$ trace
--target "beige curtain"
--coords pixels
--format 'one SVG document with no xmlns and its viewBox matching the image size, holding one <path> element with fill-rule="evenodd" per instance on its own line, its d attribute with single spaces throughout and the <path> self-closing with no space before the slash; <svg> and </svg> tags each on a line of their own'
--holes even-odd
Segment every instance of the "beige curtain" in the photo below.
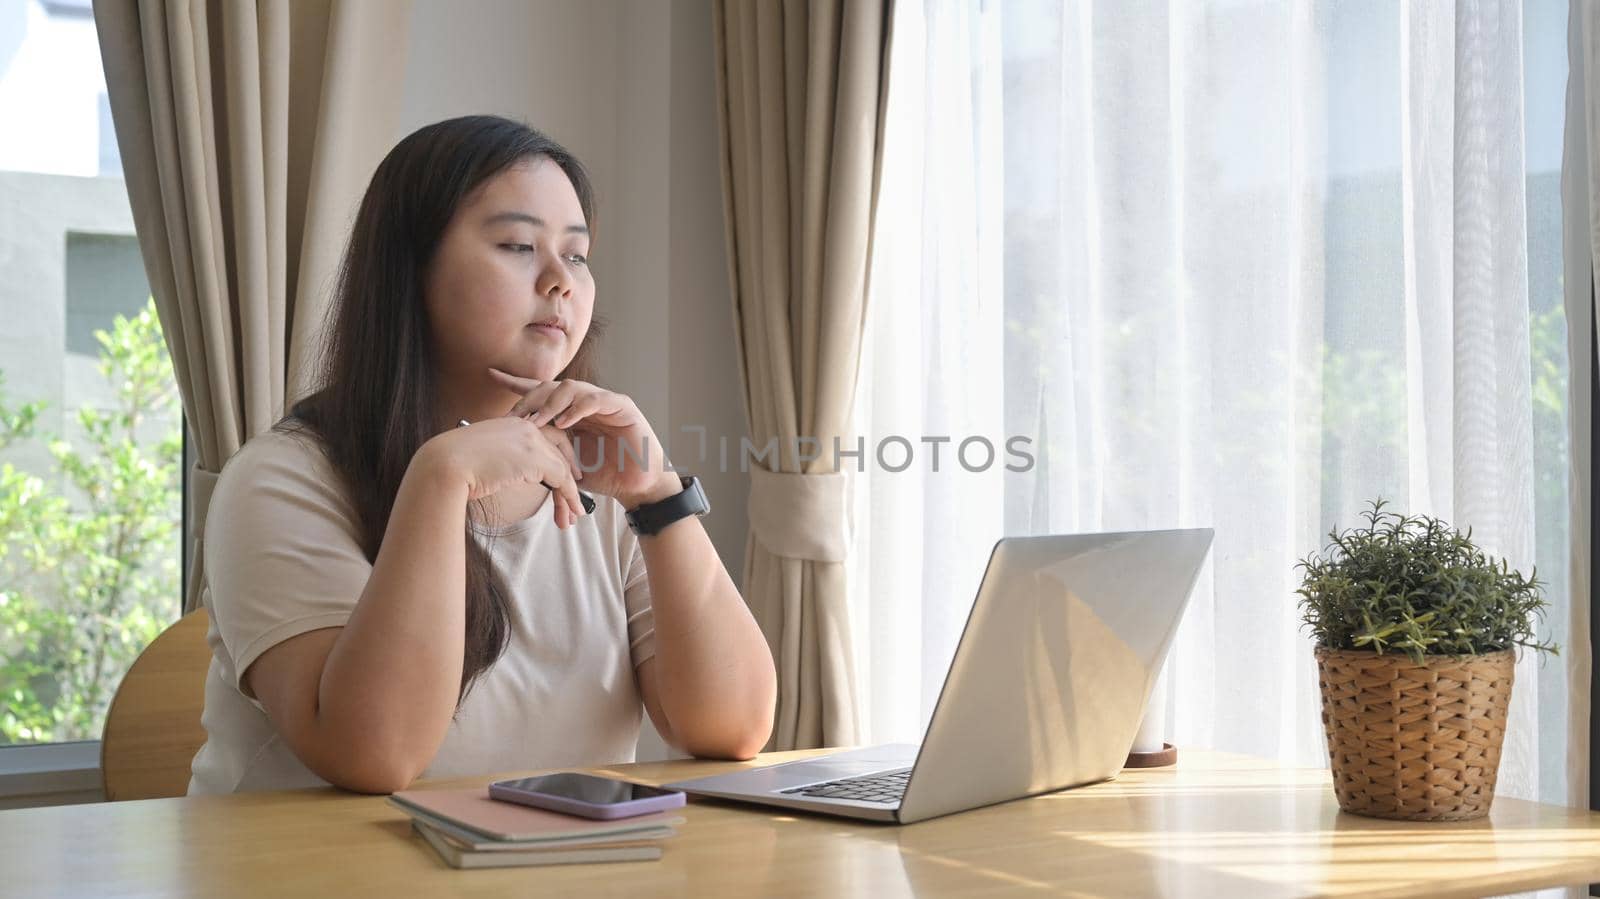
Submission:
<svg viewBox="0 0 1600 899">
<path fill-rule="evenodd" d="M 184 611 L 195 608 L 203 579 L 201 538 L 215 475 L 246 439 L 270 427 L 308 385 L 332 280 L 359 199 L 378 162 L 397 138 L 410 0 L 95 0 L 94 12 L 126 183 L 149 282 L 171 353 L 196 456 L 187 491 L 192 549 Z"/>
<path fill-rule="evenodd" d="M 889 24 L 886 0 L 816 0 L 812 2 L 717 0 L 714 9 L 725 201 L 736 334 L 751 441 L 760 454 L 775 440 L 775 450 L 754 464 L 749 502 L 751 529 L 743 575 L 743 592 L 771 646 L 778 670 L 779 696 L 772 749 L 853 744 L 858 726 L 846 595 L 847 479 L 835 463 L 835 440 L 852 452 L 851 414 L 866 312 L 866 284 L 881 142 L 881 114 Z"/>
</svg>

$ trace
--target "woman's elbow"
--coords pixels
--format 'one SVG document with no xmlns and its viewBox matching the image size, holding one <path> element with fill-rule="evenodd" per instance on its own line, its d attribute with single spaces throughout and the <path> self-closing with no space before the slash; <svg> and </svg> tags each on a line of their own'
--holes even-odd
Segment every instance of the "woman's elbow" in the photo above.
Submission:
<svg viewBox="0 0 1600 899">
<path fill-rule="evenodd" d="M 415 780 L 415 776 L 409 773 L 408 769 L 393 767 L 388 768 L 372 767 L 352 771 L 329 779 L 332 785 L 348 791 L 366 794 L 390 794 L 405 789 Z"/>
<path fill-rule="evenodd" d="M 724 720 L 711 721 L 682 735 L 684 751 L 697 758 L 742 761 L 752 759 L 761 752 L 771 736 L 774 710 L 768 705 L 760 716 L 741 722 Z"/>
<path fill-rule="evenodd" d="M 426 769 L 426 762 L 419 762 L 404 752 L 371 745 L 362 746 L 354 745 L 346 748 L 337 759 L 323 760 L 321 764 L 307 764 L 312 771 L 335 787 L 354 792 L 369 794 L 387 794 L 406 789 Z"/>
<path fill-rule="evenodd" d="M 698 759 L 747 761 L 756 757 L 765 744 L 768 735 L 764 734 L 758 738 L 751 737 L 718 738 L 686 741 L 686 745 L 682 747 L 688 754 Z"/>
</svg>

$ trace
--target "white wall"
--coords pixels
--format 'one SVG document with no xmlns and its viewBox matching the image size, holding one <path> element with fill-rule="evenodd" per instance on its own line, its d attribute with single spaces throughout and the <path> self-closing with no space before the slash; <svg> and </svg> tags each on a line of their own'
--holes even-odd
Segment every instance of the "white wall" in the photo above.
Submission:
<svg viewBox="0 0 1600 899">
<path fill-rule="evenodd" d="M 747 433 L 732 315 L 722 191 L 710 0 L 674 0 L 671 32 L 669 170 L 671 197 L 668 225 L 664 235 L 670 262 L 670 407 L 674 428 L 689 423 L 707 428 L 708 460 L 697 460 L 698 442 L 686 434 L 679 437 L 678 464 L 701 471 L 714 510 L 705 523 L 736 583 L 741 582 L 747 531 L 748 474 L 740 474 L 737 459 L 739 442 Z M 717 437 L 726 437 L 731 471 L 719 472 Z"/>
<path fill-rule="evenodd" d="M 475 113 L 505 114 L 546 132 L 572 150 L 589 169 L 595 182 L 598 228 L 591 263 L 597 282 L 596 312 L 611 322 L 600 358 L 605 385 L 633 397 L 670 449 L 676 466 L 701 475 L 714 510 L 704 523 L 735 582 L 741 581 L 747 527 L 747 477 L 737 471 L 717 472 L 717 438 L 726 436 L 733 460 L 745 428 L 730 305 L 721 193 L 710 0 L 655 2 L 548 0 L 415 0 L 401 134 L 442 118 Z M 679 430 L 684 426 L 706 427 L 711 452 L 700 461 L 698 440 Z M 661 758 L 660 740 L 651 731 L 641 743 L 640 758 Z"/>
</svg>

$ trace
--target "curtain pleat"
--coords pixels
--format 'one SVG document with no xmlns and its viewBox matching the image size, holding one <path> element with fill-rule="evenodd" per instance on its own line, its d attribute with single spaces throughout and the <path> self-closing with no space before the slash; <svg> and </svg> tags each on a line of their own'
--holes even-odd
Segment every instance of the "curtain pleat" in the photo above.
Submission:
<svg viewBox="0 0 1600 899">
<path fill-rule="evenodd" d="M 211 490 L 224 463 L 248 438 L 269 428 L 311 384 L 314 356 L 344 235 L 372 170 L 397 136 L 410 0 L 139 0 L 96 0 L 95 17 L 124 174 L 146 271 L 171 355 L 196 458 L 188 493 L 193 544 L 185 610 L 196 608 L 204 581 L 202 539 Z"/>
<path fill-rule="evenodd" d="M 744 594 L 769 641 L 778 668 L 779 695 L 772 747 L 781 749 L 853 743 L 858 729 L 842 547 L 848 543 L 848 503 L 841 498 L 832 442 L 848 433 L 866 309 L 866 278 L 879 154 L 888 18 L 884 0 L 772 0 L 765 2 L 717 2 L 714 9 L 725 200 L 736 337 L 750 437 L 759 453 L 775 439 L 776 453 L 755 462 L 780 476 L 754 479 L 750 499 L 752 524 L 743 576 Z"/>
</svg>

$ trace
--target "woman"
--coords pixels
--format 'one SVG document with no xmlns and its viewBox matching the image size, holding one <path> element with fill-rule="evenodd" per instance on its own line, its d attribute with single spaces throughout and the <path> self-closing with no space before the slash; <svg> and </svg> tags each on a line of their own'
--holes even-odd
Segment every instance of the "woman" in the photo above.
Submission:
<svg viewBox="0 0 1600 899">
<path fill-rule="evenodd" d="M 364 792 L 391 792 L 415 779 L 631 761 L 643 706 L 667 743 L 698 756 L 748 759 L 767 741 L 775 699 L 775 672 L 767 645 L 696 517 L 683 512 L 685 480 L 667 469 L 661 443 L 632 400 L 592 383 L 594 281 L 586 264 L 595 222 L 589 180 L 572 154 L 537 131 L 499 117 L 471 116 L 428 125 L 401 141 L 380 164 L 361 204 L 339 277 L 320 390 L 229 460 L 215 489 L 204 536 L 212 661 L 203 719 L 209 739 L 194 760 L 191 794 L 331 784 Z M 672 523 L 635 534 L 624 511 L 660 521 L 665 508 Z M 586 515 L 578 482 L 598 505 Z"/>
</svg>

